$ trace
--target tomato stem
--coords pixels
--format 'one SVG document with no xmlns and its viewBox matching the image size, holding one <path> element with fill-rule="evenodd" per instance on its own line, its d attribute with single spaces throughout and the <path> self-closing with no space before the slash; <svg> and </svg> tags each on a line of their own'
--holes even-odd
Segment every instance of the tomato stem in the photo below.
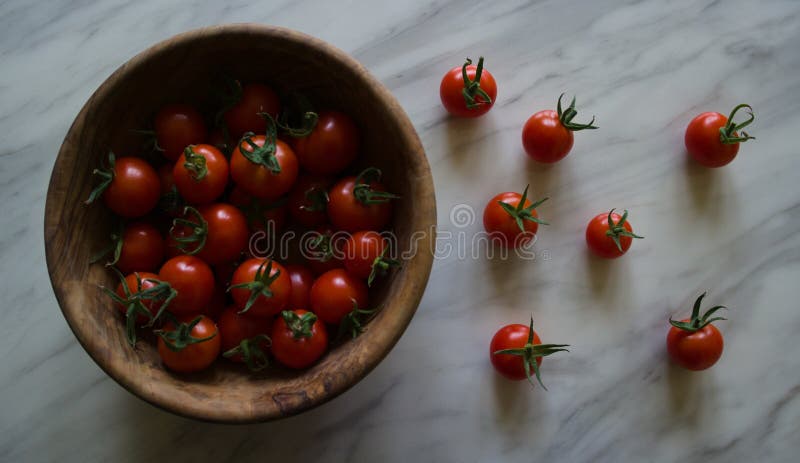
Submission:
<svg viewBox="0 0 800 463">
<path fill-rule="evenodd" d="M 177 248 L 182 252 L 188 255 L 194 255 L 201 251 L 204 247 L 207 239 L 208 231 L 208 223 L 202 216 L 197 209 L 190 206 L 185 206 L 183 213 L 185 216 L 189 214 L 194 216 L 195 221 L 182 218 L 175 218 L 170 229 L 170 234 L 172 238 L 177 244 Z M 177 231 L 181 227 L 187 227 L 191 229 L 191 234 L 187 236 L 180 235 Z"/>
<path fill-rule="evenodd" d="M 294 138 L 301 138 L 309 136 L 313 131 L 317 124 L 319 118 L 308 99 L 298 93 L 292 93 L 290 96 L 291 102 L 281 114 L 276 122 L 277 126 L 288 135 Z M 297 115 L 300 115 L 299 120 Z"/>
<path fill-rule="evenodd" d="M 198 338 L 191 336 L 192 329 L 202 320 L 203 316 L 198 316 L 189 323 L 178 323 L 173 331 L 154 330 L 154 333 L 163 339 L 167 347 L 174 352 L 178 352 L 193 344 L 204 342 L 214 338 L 217 334 L 216 332 L 209 336 L 202 338 Z"/>
<path fill-rule="evenodd" d="M 267 121 L 267 126 L 264 143 L 260 147 L 253 141 L 254 133 L 250 132 L 245 133 L 239 143 L 239 148 L 242 155 L 251 162 L 258 165 L 262 165 L 269 169 L 272 173 L 277 174 L 281 172 L 281 167 L 275 154 L 276 150 L 277 131 L 275 120 L 267 113 L 257 113 Z M 243 146 L 247 143 L 247 147 Z"/>
<path fill-rule="evenodd" d="M 190 173 L 190 175 L 195 181 L 199 181 L 206 177 L 208 173 L 208 169 L 206 163 L 206 158 L 194 152 L 194 145 L 190 145 L 185 148 L 184 153 L 185 161 L 183 165 Z"/>
<path fill-rule="evenodd" d="M 108 157 L 108 162 L 109 166 L 108 169 L 94 169 L 92 173 L 100 177 L 102 182 L 94 189 L 93 189 L 84 204 L 90 204 L 99 198 L 112 182 L 114 178 L 115 156 L 113 152 L 109 152 Z"/>
<path fill-rule="evenodd" d="M 388 202 L 393 199 L 397 199 L 401 197 L 388 192 L 373 190 L 370 183 L 381 181 L 382 173 L 380 169 L 373 167 L 369 167 L 358 174 L 355 180 L 355 185 L 353 189 L 353 195 L 359 202 L 365 205 L 384 203 Z"/>
<path fill-rule="evenodd" d="M 244 361 L 250 371 L 257 372 L 269 366 L 269 360 L 268 356 L 261 347 L 262 345 L 271 346 L 271 339 L 266 335 L 262 334 L 251 338 L 242 340 L 239 345 L 223 353 L 223 357 L 228 358 L 241 354 Z"/>
<path fill-rule="evenodd" d="M 318 317 L 313 312 L 307 312 L 300 315 L 293 311 L 289 310 L 284 310 L 280 314 L 293 335 L 294 339 L 300 339 L 304 337 L 310 338 L 312 335 L 312 328 Z"/>
<path fill-rule="evenodd" d="M 559 97 L 557 105 L 557 114 L 562 125 L 570 131 L 578 131 L 588 129 L 597 129 L 598 127 L 593 125 L 595 119 L 594 115 L 590 122 L 586 124 L 575 123 L 571 120 L 578 114 L 575 109 L 576 99 L 574 95 L 569 107 L 565 110 L 562 110 L 562 99 L 565 93 L 562 93 Z"/>
<path fill-rule="evenodd" d="M 302 205 L 301 204 L 300 209 L 308 212 L 319 212 L 327 210 L 327 205 L 329 201 L 329 197 L 328 192 L 324 189 L 313 187 L 308 189 L 304 193 L 304 199 L 312 204 L 310 206 Z"/>
<path fill-rule="evenodd" d="M 480 81 L 483 70 L 484 57 L 480 56 L 476 69 L 475 78 L 474 80 L 469 79 L 467 72 L 468 66 L 472 65 L 472 61 L 470 58 L 466 58 L 465 62 L 462 66 L 462 77 L 464 85 L 462 92 L 465 102 L 467 108 L 471 110 L 479 107 L 482 105 L 492 104 L 492 99 L 480 86 Z M 475 97 L 478 95 L 482 98 L 482 101 L 477 101 Z"/>
<path fill-rule="evenodd" d="M 504 349 L 493 352 L 494 356 L 503 354 L 510 355 L 521 356 L 526 376 L 531 385 L 535 386 L 531 373 L 531 369 L 539 384 L 547 391 L 541 379 L 539 366 L 537 360 L 539 358 L 551 355 L 557 352 L 568 352 L 569 345 L 565 344 L 533 344 L 534 335 L 533 318 L 531 317 L 528 336 L 525 345 L 521 348 Z"/>
<path fill-rule="evenodd" d="M 639 239 L 643 239 L 645 238 L 627 230 L 624 226 L 628 216 L 628 212 L 626 209 L 618 222 L 614 223 L 612 215 L 616 209 L 611 209 L 607 218 L 609 228 L 606 232 L 606 236 L 610 237 L 614 242 L 620 252 L 623 252 L 620 239 L 620 236 L 624 236 Z"/>
<path fill-rule="evenodd" d="M 533 215 L 533 210 L 550 198 L 546 197 L 533 203 L 529 207 L 524 207 L 528 195 L 529 185 L 527 185 L 516 208 L 507 203 L 499 200 L 498 203 L 516 222 L 518 226 L 523 233 L 526 231 L 524 227 L 524 221 L 526 220 L 544 225 L 549 225 L 549 223 Z"/>
<path fill-rule="evenodd" d="M 254 277 L 254 281 L 241 283 L 230 286 L 228 290 L 239 288 L 249 290 L 251 293 L 245 306 L 242 310 L 237 313 L 242 314 L 248 312 L 259 296 L 263 296 L 269 298 L 273 296 L 270 286 L 281 274 L 281 270 L 276 270 L 275 274 L 271 275 L 273 261 L 270 259 L 262 262 L 259 266 Z"/>
<path fill-rule="evenodd" d="M 724 144 L 734 144 L 747 141 L 756 138 L 747 134 L 743 129 L 752 123 L 755 118 L 752 107 L 747 104 L 739 104 L 731 111 L 725 126 L 720 128 L 720 141 Z M 736 114 L 740 109 L 746 109 L 749 117 L 744 121 L 738 124 L 733 121 Z M 741 131 L 741 135 L 737 135 L 737 131 Z"/>
<path fill-rule="evenodd" d="M 716 321 L 728 319 L 721 317 L 711 317 L 714 313 L 721 309 L 727 309 L 726 307 L 721 305 L 715 306 L 709 309 L 701 316 L 700 314 L 700 310 L 703 298 L 706 296 L 707 292 L 703 292 L 696 300 L 694 304 L 690 320 L 687 322 L 673 320 L 672 318 L 668 319 L 671 325 L 682 330 L 690 332 L 695 332 Z"/>
<path fill-rule="evenodd" d="M 369 319 L 378 309 L 360 309 L 356 300 L 351 298 L 353 309 L 341 320 L 336 338 L 337 340 L 342 339 L 345 335 L 349 333 L 353 339 L 357 338 L 364 330 L 364 325 Z"/>
<path fill-rule="evenodd" d="M 386 255 L 389 250 L 388 245 L 379 256 L 375 258 L 371 266 L 371 271 L 367 281 L 368 287 L 371 287 L 374 280 L 378 275 L 384 276 L 391 267 L 400 267 L 400 261 L 395 259 L 386 258 Z"/>
</svg>

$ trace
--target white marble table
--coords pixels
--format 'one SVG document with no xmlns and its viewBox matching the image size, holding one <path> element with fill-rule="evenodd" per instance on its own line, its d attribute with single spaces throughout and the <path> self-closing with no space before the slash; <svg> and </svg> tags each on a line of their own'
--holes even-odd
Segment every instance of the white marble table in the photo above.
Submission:
<svg viewBox="0 0 800 463">
<path fill-rule="evenodd" d="M 794 1 L 615 1 L 455 2 L 291 1 L 277 2 L 123 1 L 11 0 L 0 3 L 0 269 L 0 353 L 0 461 L 153 461 L 170 456 L 170 461 L 455 461 L 663 462 L 796 461 L 800 437 L 800 285 L 800 161 L 796 144 L 800 119 L 800 3 Z M 365 380 L 332 402 L 303 415 L 277 423 L 238 427 L 199 423 L 169 415 L 132 396 L 105 375 L 80 348 L 60 314 L 47 278 L 42 239 L 44 197 L 55 154 L 71 121 L 93 90 L 120 64 L 154 42 L 197 26 L 242 21 L 274 23 L 316 35 L 353 54 L 393 91 L 414 121 L 427 150 L 436 183 L 441 231 L 475 233 L 481 221 L 459 229 L 450 222 L 450 208 L 463 203 L 479 211 L 491 195 L 531 183 L 534 194 L 552 197 L 539 211 L 554 224 L 542 230 L 535 262 L 438 259 L 418 313 L 395 349 Z M 728 304 L 724 356 L 712 370 L 690 374 L 670 365 L 663 349 L 668 317 L 687 315 L 695 296 L 709 289 L 708 303 Z M 757 114 L 750 141 L 732 165 L 712 172 L 687 162 L 682 141 L 684 126 L 703 109 L 726 112 L 740 101 L 752 104 Z M 549 391 L 499 379 L 488 362 L 488 341 L 499 325 L 526 321 L 532 312 L 545 341 L 572 343 L 571 353 L 546 360 L 542 370 Z M 600 130 L 578 134 L 573 152 L 557 166 L 545 167 L 526 160 L 519 140 L 521 124 L 533 111 L 551 107 L 561 91 L 577 93 L 582 115 L 596 114 Z M 500 84 L 499 102 L 487 116 L 475 121 L 449 120 L 438 101 L 439 78 L 448 68 L 481 53 Z M 629 208 L 635 229 L 645 235 L 621 261 L 605 262 L 589 257 L 582 239 L 585 222 L 608 207 Z"/>
</svg>

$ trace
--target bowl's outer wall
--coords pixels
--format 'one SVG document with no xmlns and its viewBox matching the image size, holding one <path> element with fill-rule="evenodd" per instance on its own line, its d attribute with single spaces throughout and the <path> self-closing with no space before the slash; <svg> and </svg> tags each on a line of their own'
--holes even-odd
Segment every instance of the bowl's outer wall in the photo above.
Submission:
<svg viewBox="0 0 800 463">
<path fill-rule="evenodd" d="M 319 40 L 288 29 L 248 24 L 206 28 L 182 34 L 154 46 L 133 58 L 106 80 L 85 105 L 68 132 L 53 169 L 45 209 L 45 241 L 47 265 L 58 302 L 76 337 L 99 366 L 128 390 L 155 405 L 178 414 L 205 420 L 240 423 L 267 420 L 295 414 L 333 398 L 364 377 L 389 351 L 407 326 L 422 297 L 433 260 L 436 215 L 433 183 L 422 145 L 408 118 L 391 94 L 350 56 Z M 96 182 L 90 171 L 102 164 L 110 149 L 118 156 L 141 155 L 142 136 L 132 130 L 150 127 L 154 112 L 165 103 L 180 102 L 197 103 L 206 114 L 214 110 L 214 96 L 223 73 L 246 82 L 266 82 L 284 95 L 294 91 L 308 96 L 316 107 L 338 109 L 352 116 L 361 130 L 362 149 L 358 167 L 373 165 L 383 170 L 386 186 L 403 197 L 395 205 L 394 229 L 401 250 L 414 240 L 418 252 L 403 262 L 403 266 L 378 286 L 370 305 L 382 308 L 360 337 L 335 348 L 317 365 L 301 373 L 275 370 L 256 376 L 220 361 L 211 370 L 190 376 L 173 375 L 161 365 L 151 337 L 133 349 L 126 345 L 121 317 L 98 287 L 117 285 L 111 274 L 99 264 L 89 265 L 89 258 L 107 241 L 113 218 L 101 203 L 86 207 L 83 202 Z"/>
</svg>

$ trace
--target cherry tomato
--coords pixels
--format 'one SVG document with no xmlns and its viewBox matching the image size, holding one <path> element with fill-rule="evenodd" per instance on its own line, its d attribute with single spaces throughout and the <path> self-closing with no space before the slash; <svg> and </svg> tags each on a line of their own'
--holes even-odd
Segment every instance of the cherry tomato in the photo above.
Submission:
<svg viewBox="0 0 800 463">
<path fill-rule="evenodd" d="M 202 371 L 209 367 L 219 355 L 221 342 L 217 327 L 211 318 L 201 315 L 194 317 L 181 317 L 177 327 L 173 322 L 168 322 L 159 332 L 158 351 L 163 363 L 171 370 L 182 373 L 188 373 Z"/>
<path fill-rule="evenodd" d="M 713 317 L 713 313 L 725 307 L 716 305 L 700 316 L 700 308 L 705 292 L 695 302 L 691 318 L 675 321 L 670 319 L 671 327 L 667 336 L 667 350 L 671 359 L 679 365 L 687 369 L 695 371 L 707 369 L 716 363 L 722 355 L 724 345 L 722 333 L 711 323 L 718 320 L 726 320 L 721 317 Z"/>
<path fill-rule="evenodd" d="M 224 113 L 224 119 L 233 140 L 239 140 L 245 132 L 265 133 L 267 126 L 266 119 L 258 113 L 267 113 L 275 119 L 280 111 L 280 101 L 276 93 L 269 87 L 262 84 L 252 83 L 242 86 L 240 100 L 232 107 Z"/>
<path fill-rule="evenodd" d="M 385 255 L 388 250 L 388 243 L 379 233 L 372 231 L 359 231 L 350 236 L 346 243 L 344 257 L 344 266 L 348 273 L 359 278 L 367 280 L 370 286 L 377 275 L 387 272 L 390 266 L 400 264 L 396 261 L 391 259 Z"/>
<path fill-rule="evenodd" d="M 270 259 L 253 258 L 247 260 L 240 265 L 234 273 L 231 281 L 230 292 L 233 299 L 240 311 L 256 317 L 268 317 L 280 313 L 289 302 L 291 291 L 291 279 L 286 269 L 280 264 Z"/>
<path fill-rule="evenodd" d="M 286 269 L 289 275 L 291 282 L 291 288 L 288 306 L 287 307 L 291 309 L 306 308 L 310 308 L 310 293 L 314 280 L 314 274 L 306 267 L 299 265 L 286 265 Z"/>
<path fill-rule="evenodd" d="M 279 140 L 275 140 L 274 151 L 263 149 L 266 139 L 262 134 L 249 137 L 245 137 L 234 149 L 231 158 L 231 175 L 234 182 L 252 196 L 264 199 L 275 200 L 289 191 L 297 178 L 298 172 L 298 162 L 293 150 L 285 143 Z"/>
<path fill-rule="evenodd" d="M 169 217 L 176 217 L 180 215 L 185 205 L 183 200 L 180 196 L 174 181 L 173 173 L 174 167 L 174 163 L 170 163 L 160 166 L 157 170 L 161 186 L 160 197 L 158 204 L 158 211 Z"/>
<path fill-rule="evenodd" d="M 542 344 L 538 335 L 533 329 L 533 320 L 531 319 L 530 325 L 514 324 L 507 325 L 498 330 L 493 337 L 490 344 L 489 354 L 491 362 L 496 371 L 506 378 L 513 380 L 522 380 L 527 379 L 533 384 L 531 373 L 543 387 L 539 372 L 543 357 L 551 355 L 556 352 L 566 351 L 566 344 Z"/>
<path fill-rule="evenodd" d="M 307 137 L 297 138 L 294 143 L 298 160 L 303 169 L 315 175 L 329 176 L 342 172 L 357 156 L 360 144 L 358 128 L 350 117 L 338 111 L 319 111 L 317 125 Z"/>
<path fill-rule="evenodd" d="M 344 255 L 347 236 L 346 232 L 334 232 L 330 226 L 321 226 L 317 230 L 304 234 L 301 238 L 301 254 L 305 258 L 308 265 L 316 275 L 320 275 L 330 270 L 343 267 L 343 262 L 340 258 Z"/>
<path fill-rule="evenodd" d="M 332 183 L 330 180 L 323 178 L 307 175 L 302 175 L 297 181 L 289 194 L 288 203 L 288 210 L 293 220 L 299 224 L 311 228 L 325 224 L 327 221 L 328 190 Z"/>
<path fill-rule="evenodd" d="M 228 182 L 229 171 L 228 162 L 222 153 L 212 145 L 202 144 L 188 146 L 184 153 L 180 155 L 173 169 L 173 176 L 178 191 L 183 198 L 190 204 L 198 205 L 211 203 L 222 195 Z"/>
<path fill-rule="evenodd" d="M 194 107 L 183 104 L 171 104 L 163 107 L 156 115 L 154 126 L 158 145 L 163 151 L 164 156 L 171 161 L 177 160 L 187 146 L 206 142 L 207 130 L 202 116 Z"/>
<path fill-rule="evenodd" d="M 575 97 L 566 110 L 562 110 L 561 101 L 564 95 L 559 96 L 557 111 L 549 110 L 544 110 L 536 113 L 527 120 L 522 130 L 522 143 L 527 154 L 536 161 L 547 163 L 554 163 L 565 157 L 570 151 L 573 145 L 574 139 L 572 132 L 587 129 L 598 129 L 594 124 L 594 116 L 588 124 L 579 124 L 571 121 L 577 113 L 575 109 Z"/>
<path fill-rule="evenodd" d="M 379 182 L 381 171 L 374 168 L 368 168 L 356 177 L 346 177 L 342 179 L 332 187 L 329 193 L 328 216 L 332 225 L 338 229 L 350 232 L 365 230 L 381 231 L 391 220 L 393 207 L 391 201 L 399 197 L 387 192 L 383 184 Z"/>
<path fill-rule="evenodd" d="M 290 311 L 283 311 L 274 323 L 271 334 L 272 344 L 271 351 L 278 361 L 289 368 L 298 369 L 306 368 L 316 362 L 327 351 L 328 337 L 324 324 L 320 322 L 314 314 L 301 309 Z"/>
<path fill-rule="evenodd" d="M 117 271 L 120 281 L 114 293 L 104 287 L 104 291 L 112 297 L 118 309 L 122 312 L 126 319 L 126 336 L 130 345 L 135 347 L 136 341 L 136 324 L 143 324 L 149 321 L 154 322 L 159 315 L 161 310 L 166 308 L 176 293 L 168 284 L 159 280 L 158 275 L 148 272 L 135 272 L 125 277 Z"/>
<path fill-rule="evenodd" d="M 608 213 L 603 213 L 596 216 L 590 221 L 586 229 L 585 235 L 587 244 L 590 250 L 599 257 L 610 259 L 616 258 L 621 256 L 630 248 L 633 238 L 644 238 L 633 233 L 632 227 L 627 220 L 627 209 L 621 216 L 612 210 Z"/>
<path fill-rule="evenodd" d="M 135 271 L 144 272 L 151 272 L 156 270 L 164 259 L 165 251 L 165 242 L 159 231 L 151 224 L 147 222 L 135 222 L 127 225 L 122 234 L 118 257 L 114 265 L 124 274 L 129 274 Z"/>
<path fill-rule="evenodd" d="M 268 318 L 250 317 L 238 313 L 239 309 L 233 305 L 223 311 L 219 317 L 218 326 L 221 338 L 221 348 L 223 356 L 236 363 L 247 363 L 249 368 L 253 371 L 257 371 L 266 367 L 268 362 L 267 355 L 269 351 L 270 341 L 268 336 L 272 328 L 272 319 Z"/>
<path fill-rule="evenodd" d="M 182 255 L 170 259 L 163 264 L 159 272 L 159 279 L 168 283 L 177 291 L 177 295 L 170 305 L 170 311 L 179 314 L 197 314 L 205 311 L 212 298 L 214 287 L 214 278 L 212 270 L 204 261 L 194 256 Z"/>
<path fill-rule="evenodd" d="M 231 191 L 228 198 L 231 203 L 239 208 L 244 214 L 247 220 L 248 225 L 251 231 L 265 231 L 270 232 L 276 236 L 284 229 L 286 223 L 287 207 L 281 199 L 270 202 L 271 201 L 255 198 L 238 185 L 236 185 Z"/>
<path fill-rule="evenodd" d="M 483 57 L 480 58 L 477 66 L 473 65 L 471 60 L 467 59 L 463 66 L 452 68 L 442 79 L 440 86 L 440 96 L 442 103 L 447 111 L 454 116 L 471 118 L 481 116 L 491 109 L 497 97 L 497 86 L 494 78 L 490 72 L 483 68 Z"/>
<path fill-rule="evenodd" d="M 723 166 L 731 162 L 737 155 L 740 143 L 754 138 L 742 130 L 754 121 L 754 115 L 750 106 L 745 104 L 737 105 L 728 117 L 716 112 L 706 112 L 699 115 L 692 120 L 687 127 L 685 135 L 685 143 L 688 153 L 701 165 L 714 168 Z M 738 124 L 732 121 L 737 111 L 743 108 L 747 110 L 749 117 L 746 121 Z"/>
<path fill-rule="evenodd" d="M 170 237 L 170 244 L 181 251 L 199 257 L 210 265 L 215 265 L 236 260 L 247 247 L 249 238 L 249 232 L 247 222 L 243 213 L 237 208 L 229 204 L 221 203 L 215 203 L 199 207 L 199 209 L 187 208 L 188 215 L 182 218 L 176 219 Z"/>
<path fill-rule="evenodd" d="M 538 224 L 548 224 L 540 219 L 535 208 L 548 199 L 547 197 L 532 204 L 527 198 L 528 186 L 521 195 L 515 192 L 500 193 L 490 200 L 484 210 L 483 221 L 486 232 L 490 234 L 493 240 L 499 240 L 502 245 L 509 248 L 518 248 L 527 244 L 535 235 L 538 230 Z"/>
<path fill-rule="evenodd" d="M 355 309 L 363 309 L 367 307 L 368 301 L 368 289 L 365 283 L 342 269 L 334 269 L 323 274 L 317 278 L 312 286 L 310 297 L 311 309 L 324 323 L 337 324 L 349 313 Z"/>
<path fill-rule="evenodd" d="M 100 176 L 103 180 L 101 184 L 93 190 L 86 202 L 87 204 L 93 202 L 102 195 L 103 200 L 107 207 L 120 216 L 127 218 L 134 218 L 143 216 L 152 210 L 159 201 L 160 183 L 158 175 L 155 170 L 143 159 L 132 157 L 126 157 L 116 158 L 113 153 L 109 153 L 109 160 L 110 170 L 95 169 L 94 173 Z"/>
</svg>

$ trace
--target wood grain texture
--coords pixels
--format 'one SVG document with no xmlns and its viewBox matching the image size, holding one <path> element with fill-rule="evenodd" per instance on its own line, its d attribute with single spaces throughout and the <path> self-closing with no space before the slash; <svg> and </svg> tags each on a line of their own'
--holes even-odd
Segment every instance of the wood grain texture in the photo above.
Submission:
<svg viewBox="0 0 800 463">
<path fill-rule="evenodd" d="M 75 336 L 98 365 L 125 388 L 158 407 L 189 417 L 212 421 L 239 423 L 270 420 L 295 414 L 331 399 L 362 379 L 392 348 L 412 318 L 424 290 L 432 264 L 436 216 L 433 183 L 423 148 L 411 122 L 391 94 L 349 55 L 319 40 L 287 29 L 249 24 L 210 27 L 182 34 L 154 46 L 125 63 L 98 88 L 75 119 L 61 147 L 51 177 L 45 208 L 45 241 L 48 270 L 59 305 Z M 386 185 L 404 198 L 396 204 L 393 228 L 401 245 L 415 240 L 417 252 L 405 261 L 403 267 L 380 285 L 373 300 L 382 309 L 359 338 L 333 349 L 315 367 L 299 373 L 273 369 L 257 376 L 220 361 L 211 370 L 195 375 L 174 375 L 163 368 L 152 343 L 140 342 L 135 350 L 126 345 L 122 320 L 98 287 L 114 285 L 113 276 L 100 265 L 89 265 L 89 258 L 109 232 L 112 215 L 100 204 L 86 207 L 83 203 L 95 183 L 90 173 L 112 149 L 117 155 L 138 155 L 141 138 L 130 130 L 148 126 L 156 109 L 169 102 L 207 102 L 221 70 L 245 81 L 261 81 L 273 85 L 279 92 L 298 91 L 308 96 L 319 107 L 332 107 L 345 111 L 358 123 L 363 137 L 359 165 L 375 165 L 384 171 Z"/>
</svg>

